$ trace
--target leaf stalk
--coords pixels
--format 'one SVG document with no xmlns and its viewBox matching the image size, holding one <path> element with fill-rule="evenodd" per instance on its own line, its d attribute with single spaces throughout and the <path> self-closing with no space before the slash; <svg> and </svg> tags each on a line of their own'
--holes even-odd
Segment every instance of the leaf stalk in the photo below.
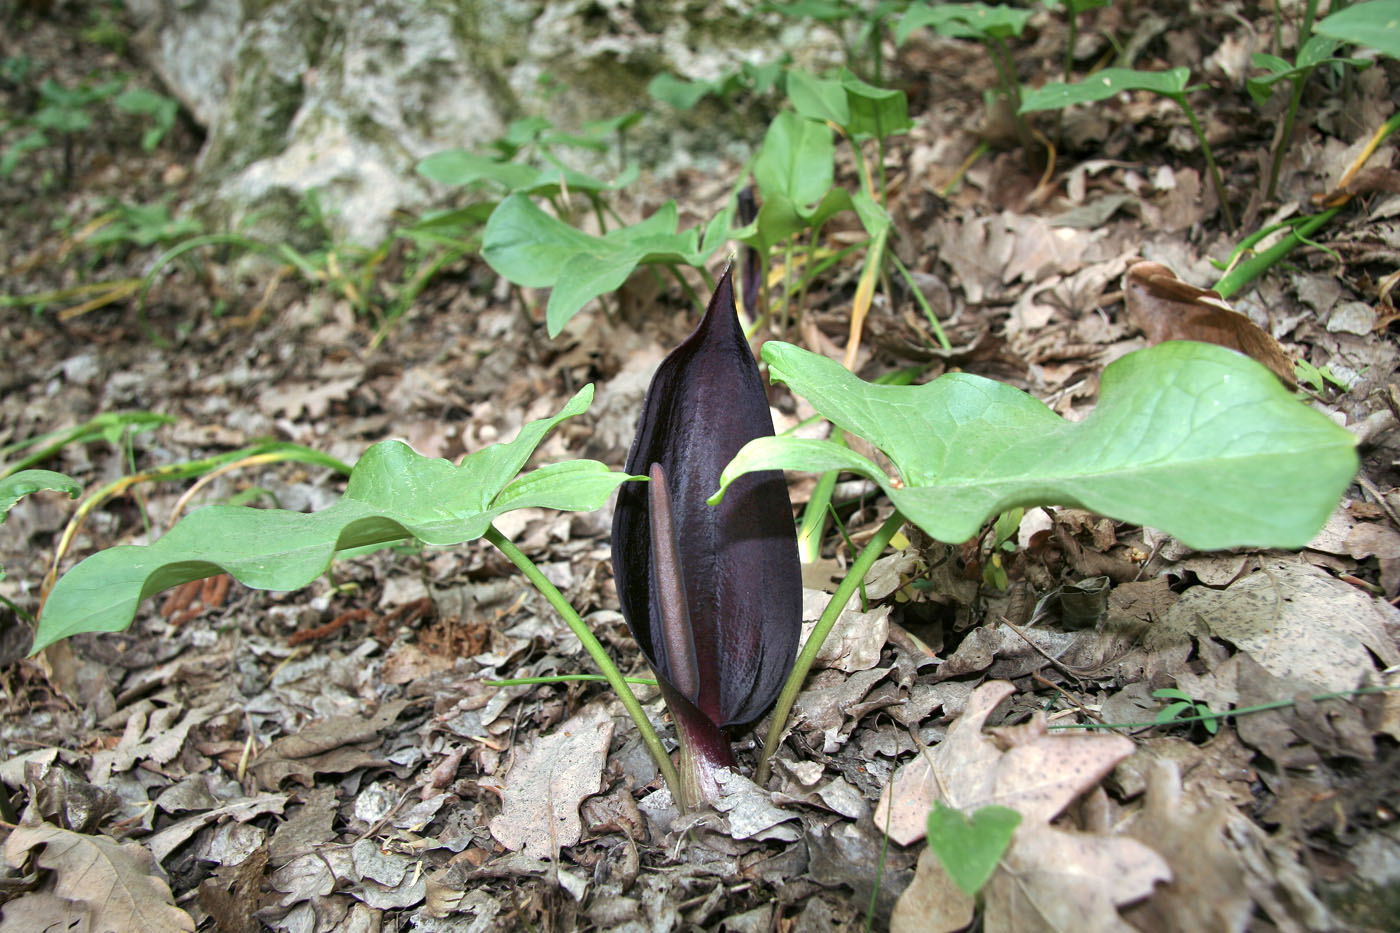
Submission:
<svg viewBox="0 0 1400 933">
<path fill-rule="evenodd" d="M 759 760 L 757 783 L 762 787 L 771 775 L 771 759 L 782 739 L 790 713 L 807 675 L 814 663 L 822 645 L 845 607 L 864 579 L 870 568 L 906 520 L 902 513 L 896 509 L 877 531 L 857 557 L 830 600 L 801 651 L 790 675 L 782 688 L 773 710 L 771 722 Z"/>
<path fill-rule="evenodd" d="M 556 610 L 580 641 L 612 688 L 637 727 L 644 743 L 665 780 L 674 800 L 683 801 L 682 784 L 670 757 L 637 698 L 604 648 L 568 601 L 527 556 L 492 525 L 483 536 L 516 566 Z"/>
</svg>

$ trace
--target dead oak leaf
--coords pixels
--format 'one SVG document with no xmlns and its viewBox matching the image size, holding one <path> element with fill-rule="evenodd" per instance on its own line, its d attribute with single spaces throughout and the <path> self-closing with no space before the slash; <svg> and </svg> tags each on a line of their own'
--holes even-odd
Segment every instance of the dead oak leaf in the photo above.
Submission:
<svg viewBox="0 0 1400 933">
<path fill-rule="evenodd" d="M 1155 636 L 1163 638 L 1205 630 L 1232 643 L 1277 677 L 1300 681 L 1332 692 L 1356 688 L 1376 670 L 1372 654 L 1389 667 L 1400 663 L 1400 652 L 1386 630 L 1396 617 L 1396 609 L 1302 560 L 1267 559 L 1262 562 L 1259 571 L 1238 580 L 1222 591 L 1200 586 L 1189 588 L 1166 614 Z"/>
<path fill-rule="evenodd" d="M 890 837 L 904 846 L 925 838 L 927 814 L 937 799 L 968 814 L 992 803 L 1012 807 L 1024 818 L 985 892 L 987 930 L 1125 929 L 1115 908 L 1147 896 L 1156 882 L 1171 877 L 1166 863 L 1150 848 L 1127 838 L 1069 832 L 1050 826 L 1048 822 L 1134 750 L 1132 742 L 1123 737 L 1103 735 L 1049 736 L 1042 719 L 1000 730 L 995 740 L 981 730 L 992 710 L 1015 690 L 1010 683 L 994 681 L 980 686 L 969 699 L 967 710 L 950 728 L 945 740 L 901 768 L 881 799 L 874 818 L 875 825 L 888 825 Z M 949 918 L 963 915 L 968 907 L 939 884 L 940 914 Z M 921 897 L 917 878 L 906 897 Z"/>
<path fill-rule="evenodd" d="M 31 850 L 43 846 L 36 859 L 38 866 L 54 872 L 54 893 L 65 900 L 84 906 L 89 929 L 105 931 L 195 931 L 195 924 L 189 914 L 175 906 L 170 889 L 148 849 L 136 843 L 119 843 L 107 837 L 84 835 L 47 824 L 20 824 L 4 842 L 4 855 L 9 866 L 22 868 Z"/>
<path fill-rule="evenodd" d="M 1148 897 L 1157 882 L 1172 878 L 1169 867 L 1153 849 L 1133 839 L 1063 831 L 1044 823 L 1019 829 L 983 893 L 986 906 L 984 929 L 989 933 L 1004 931 L 1130 931 L 1134 929 L 1119 917 L 1116 908 Z"/>
<path fill-rule="evenodd" d="M 554 731 L 536 741 L 533 747 L 514 763 L 507 774 L 502 791 L 504 801 L 502 813 L 490 821 L 491 836 L 512 851 L 524 850 L 524 854 L 532 859 L 557 858 L 560 848 L 578 843 L 582 830 L 578 809 L 583 799 L 601 791 L 601 775 L 614 726 L 604 707 L 595 704 L 585 708 Z"/>
<path fill-rule="evenodd" d="M 265 414 L 272 416 L 285 412 L 287 417 L 295 420 L 304 410 L 311 419 L 323 418 L 332 402 L 346 399 L 361 383 L 360 378 L 345 378 L 316 383 L 299 382 L 287 383 L 265 389 L 258 397 L 257 405 Z"/>
<path fill-rule="evenodd" d="M 1156 262 L 1138 262 L 1128 268 L 1122 280 L 1127 316 L 1154 344 L 1170 340 L 1193 340 L 1215 344 L 1242 352 L 1266 366 L 1290 389 L 1297 388 L 1292 361 L 1274 338 L 1243 314 L 1236 311 L 1215 292 L 1198 288 L 1180 280 L 1169 267 Z"/>
<path fill-rule="evenodd" d="M 380 761 L 367 751 L 379 742 L 379 732 L 391 726 L 408 703 L 404 700 L 395 700 L 384 704 L 370 717 L 362 717 L 351 714 L 334 716 L 310 724 L 299 733 L 275 739 L 259 756 L 250 769 L 264 790 L 277 791 L 285 778 L 295 778 L 308 787 L 313 786 L 315 773 L 345 773 Z"/>
</svg>

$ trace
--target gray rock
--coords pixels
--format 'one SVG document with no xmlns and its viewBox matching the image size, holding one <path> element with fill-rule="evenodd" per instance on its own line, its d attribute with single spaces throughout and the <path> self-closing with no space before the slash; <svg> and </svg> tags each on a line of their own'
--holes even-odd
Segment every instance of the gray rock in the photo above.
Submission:
<svg viewBox="0 0 1400 933">
<path fill-rule="evenodd" d="M 634 3 L 623 0 L 370 0 L 129 0 L 127 6 L 139 27 L 136 45 L 209 136 L 196 168 L 204 189 L 200 208 L 209 224 L 296 242 L 296 222 L 307 192 L 316 190 L 335 238 L 370 245 L 390 231 L 395 209 L 421 210 L 451 194 L 415 175 L 413 167 L 422 157 L 452 147 L 481 151 L 517 117 L 539 114 L 566 130 L 636 109 L 654 114 L 630 133 L 628 155 L 663 173 L 685 165 L 715 163 L 717 155 L 745 156 L 766 125 L 763 115 L 709 102 L 686 114 L 651 101 L 645 87 L 654 75 L 666 70 L 691 79 L 714 79 L 746 62 L 764 64 L 787 52 L 800 64 L 823 68 L 839 61 L 839 47 L 827 30 L 771 14 L 748 20 L 749 4 L 734 0 L 698 5 L 679 0 Z M 606 174 L 617 172 L 618 153 L 589 156 L 576 167 Z"/>
</svg>

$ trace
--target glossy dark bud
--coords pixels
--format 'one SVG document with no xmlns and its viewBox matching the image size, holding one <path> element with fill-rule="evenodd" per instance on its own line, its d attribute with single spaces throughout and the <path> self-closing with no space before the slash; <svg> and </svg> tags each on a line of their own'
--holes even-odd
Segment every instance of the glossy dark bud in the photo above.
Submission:
<svg viewBox="0 0 1400 933">
<path fill-rule="evenodd" d="M 612 555 L 622 613 L 658 677 L 682 737 L 683 750 L 717 764 L 732 764 L 732 754 L 719 729 L 754 721 L 775 699 L 794 662 L 800 633 L 801 577 L 791 507 L 783 475 L 777 471 L 749 474 L 733 484 L 718 507 L 704 501 L 718 489 L 721 470 L 749 440 L 774 433 L 761 377 L 736 313 L 731 274 L 727 269 L 697 330 L 661 363 L 651 383 L 625 470 L 650 479 L 621 486 L 613 524 Z"/>
<path fill-rule="evenodd" d="M 763 273 L 762 262 L 757 249 L 747 245 L 743 250 L 742 273 L 742 300 L 745 313 L 751 316 L 758 315 L 758 302 Z M 747 226 L 757 218 L 758 208 L 755 191 L 753 185 L 747 185 L 739 193 L 737 199 L 738 220 L 741 226 Z"/>
</svg>

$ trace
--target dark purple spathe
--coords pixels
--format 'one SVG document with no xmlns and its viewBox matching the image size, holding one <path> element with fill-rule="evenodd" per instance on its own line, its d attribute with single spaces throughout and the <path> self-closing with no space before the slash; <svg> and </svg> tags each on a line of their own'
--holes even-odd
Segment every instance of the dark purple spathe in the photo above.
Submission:
<svg viewBox="0 0 1400 933">
<path fill-rule="evenodd" d="M 781 472 L 749 473 L 730 486 L 721 504 L 711 508 L 704 500 L 718 489 L 721 470 L 748 440 L 774 434 L 761 378 L 737 316 L 730 270 L 725 270 L 700 326 L 659 366 L 649 388 L 626 468 L 628 473 L 653 476 L 651 483 L 632 482 L 621 486 L 613 524 L 612 551 L 621 608 L 631 630 L 671 696 L 677 695 L 690 706 L 719 727 L 752 722 L 774 701 L 794 662 L 800 633 L 801 578 L 790 502 Z M 669 539 L 662 532 L 668 510 L 673 532 Z M 648 487 L 663 481 L 665 495 Z"/>
</svg>

